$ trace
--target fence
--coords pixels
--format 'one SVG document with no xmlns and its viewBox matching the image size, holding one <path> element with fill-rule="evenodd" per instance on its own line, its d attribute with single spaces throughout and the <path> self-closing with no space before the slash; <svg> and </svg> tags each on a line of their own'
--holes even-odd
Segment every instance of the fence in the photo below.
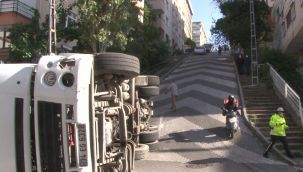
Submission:
<svg viewBox="0 0 303 172">
<path fill-rule="evenodd" d="M 273 83 L 278 92 L 285 98 L 288 105 L 299 119 L 301 119 L 301 125 L 303 128 L 303 122 L 302 109 L 300 97 L 285 81 L 270 64 L 267 64 L 269 67 L 271 77 L 273 81 Z"/>
</svg>

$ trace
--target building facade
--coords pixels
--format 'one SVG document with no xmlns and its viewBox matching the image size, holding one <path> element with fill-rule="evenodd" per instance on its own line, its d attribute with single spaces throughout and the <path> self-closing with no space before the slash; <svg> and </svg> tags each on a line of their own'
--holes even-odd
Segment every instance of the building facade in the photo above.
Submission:
<svg viewBox="0 0 303 172">
<path fill-rule="evenodd" d="M 196 46 L 201 46 L 206 43 L 207 43 L 207 38 L 202 22 L 193 22 L 192 25 L 192 39 L 196 44 Z"/>
<path fill-rule="evenodd" d="M 272 48 L 280 49 L 286 52 L 298 54 L 301 57 L 299 62 L 303 63 L 303 0 L 275 0 L 273 4 L 271 10 L 271 14 L 274 24 Z"/>
<path fill-rule="evenodd" d="M 163 40 L 167 41 L 173 49 L 182 49 L 185 41 L 188 38 L 192 38 L 192 16 L 193 14 L 191 5 L 190 0 L 181 0 L 183 1 L 177 0 L 146 0 L 151 6 L 156 15 L 155 25 L 160 31 Z"/>
<path fill-rule="evenodd" d="M 45 17 L 49 15 L 50 8 L 50 4 L 51 0 L 0 0 L 0 61 L 7 61 L 9 54 L 9 47 L 10 43 L 9 36 L 10 32 L 8 30 L 17 24 L 29 24 L 36 10 L 39 12 L 40 18 L 40 23 L 45 22 Z M 139 21 L 143 22 L 144 8 L 144 0 L 130 0 L 138 9 L 138 17 Z M 62 47 L 67 51 L 71 50 L 71 47 L 75 45 L 76 42 L 74 41 L 66 43 L 62 41 L 57 43 L 57 47 Z M 71 12 L 71 15 L 67 19 L 67 24 L 69 20 L 76 20 L 77 16 L 77 11 L 75 10 Z M 76 1 L 74 0 L 64 1 L 66 7 L 67 7 Z M 59 2 L 59 0 L 53 0 L 53 2 Z"/>
<path fill-rule="evenodd" d="M 10 42 L 9 37 L 10 33 L 9 30 L 13 25 L 20 24 L 26 24 L 31 22 L 31 19 L 34 15 L 34 10 L 36 6 L 36 0 L 0 0 L 0 59 L 1 61 L 5 61 L 8 59 Z"/>
</svg>

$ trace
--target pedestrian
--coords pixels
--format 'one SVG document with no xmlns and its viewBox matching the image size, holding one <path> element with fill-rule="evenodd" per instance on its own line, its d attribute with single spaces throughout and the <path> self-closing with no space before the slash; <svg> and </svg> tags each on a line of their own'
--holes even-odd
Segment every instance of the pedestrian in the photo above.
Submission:
<svg viewBox="0 0 303 172">
<path fill-rule="evenodd" d="M 218 52 L 220 56 L 221 54 L 222 48 L 220 44 L 218 47 Z"/>
<path fill-rule="evenodd" d="M 250 70 L 251 72 L 250 68 L 251 70 L 251 58 L 247 55 L 245 55 L 244 62 L 244 66 L 246 75 L 250 75 Z"/>
<path fill-rule="evenodd" d="M 238 66 L 238 70 L 240 75 L 242 75 L 244 72 L 244 61 L 243 54 L 239 54 L 238 59 L 237 58 L 238 64 L 237 62 Z"/>
<path fill-rule="evenodd" d="M 176 99 L 178 95 L 178 88 L 176 84 L 177 83 L 175 83 L 172 81 L 170 81 L 170 83 L 168 87 L 168 91 L 170 92 L 171 98 L 171 109 L 172 111 L 176 111 Z"/>
<path fill-rule="evenodd" d="M 268 154 L 271 149 L 275 143 L 279 141 L 282 143 L 287 156 L 290 158 L 293 158 L 293 156 L 290 151 L 289 149 L 285 130 L 289 127 L 286 125 L 286 121 L 284 117 L 284 110 L 282 107 L 278 107 L 277 109 L 277 113 L 275 113 L 271 116 L 269 124 L 270 129 L 271 129 L 270 133 L 271 141 L 270 143 L 263 154 L 264 157 L 268 158 Z"/>
</svg>

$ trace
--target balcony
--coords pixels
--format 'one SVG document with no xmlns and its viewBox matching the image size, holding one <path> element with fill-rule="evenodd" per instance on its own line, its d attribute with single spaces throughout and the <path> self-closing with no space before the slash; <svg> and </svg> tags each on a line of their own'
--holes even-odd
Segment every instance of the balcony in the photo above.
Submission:
<svg viewBox="0 0 303 172">
<path fill-rule="evenodd" d="M 0 1 L 0 30 L 6 30 L 12 26 L 12 25 L 20 23 L 23 24 L 29 23 L 34 15 L 35 11 L 33 8 L 26 4 L 17 0 L 9 0 L 5 1 Z"/>
</svg>

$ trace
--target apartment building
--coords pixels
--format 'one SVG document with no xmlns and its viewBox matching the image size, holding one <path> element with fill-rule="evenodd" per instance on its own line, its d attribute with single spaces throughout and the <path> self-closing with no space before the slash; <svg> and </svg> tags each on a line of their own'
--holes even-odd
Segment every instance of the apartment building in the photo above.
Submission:
<svg viewBox="0 0 303 172">
<path fill-rule="evenodd" d="M 40 23 L 44 22 L 46 16 L 49 15 L 50 4 L 51 0 L 0 0 L 0 61 L 5 61 L 8 59 L 10 42 L 9 37 L 9 30 L 13 25 L 20 24 L 27 24 L 31 22 L 31 19 L 34 15 L 34 9 L 38 10 L 40 17 Z M 138 9 L 138 17 L 139 21 L 143 22 L 144 8 L 144 0 L 130 0 Z M 59 47 L 62 47 L 68 51 L 72 49 L 71 47 L 75 45 L 75 41 L 66 43 L 60 42 L 56 45 Z M 77 11 L 72 11 L 71 16 L 68 17 L 67 20 L 75 20 L 77 15 Z M 76 1 L 74 0 L 69 0 L 64 2 L 67 7 L 68 6 Z M 59 2 L 59 0 L 53 0 L 53 2 Z"/>
<path fill-rule="evenodd" d="M 303 0 L 275 0 L 272 7 L 271 11 L 272 19 L 274 22 L 273 41 L 272 46 L 277 49 L 281 49 L 286 52 L 293 53 L 300 55 L 300 62 L 303 63 Z"/>
<path fill-rule="evenodd" d="M 34 0 L 0 0 L 0 60 L 5 62 L 8 58 L 9 52 L 9 47 L 10 43 L 9 36 L 10 33 L 9 30 L 13 25 L 18 24 L 23 24 L 30 23 L 31 19 L 34 15 L 34 9 L 36 5 Z"/>
<path fill-rule="evenodd" d="M 182 49 L 186 38 L 192 38 L 192 16 L 193 14 L 191 5 L 190 0 L 146 0 L 152 7 L 152 8 L 156 14 L 155 26 L 159 28 L 163 40 L 164 40 L 170 43 L 171 47 L 174 49 Z"/>
<path fill-rule="evenodd" d="M 192 25 L 192 39 L 196 44 L 196 46 L 201 46 L 206 43 L 207 43 L 207 38 L 206 33 L 204 29 L 203 24 L 202 22 L 193 22 Z"/>
</svg>

